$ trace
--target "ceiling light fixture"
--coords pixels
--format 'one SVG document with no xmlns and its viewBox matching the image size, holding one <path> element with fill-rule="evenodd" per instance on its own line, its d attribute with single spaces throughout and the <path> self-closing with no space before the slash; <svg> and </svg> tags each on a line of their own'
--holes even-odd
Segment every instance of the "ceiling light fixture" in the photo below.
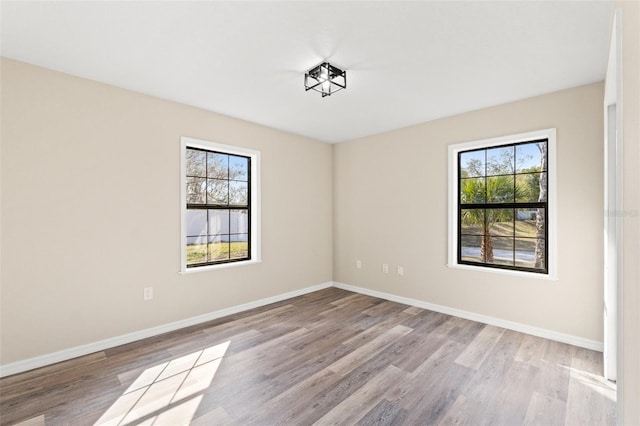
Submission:
<svg viewBox="0 0 640 426">
<path fill-rule="evenodd" d="M 321 93 L 322 97 L 329 96 L 338 91 L 346 88 L 346 72 L 334 66 L 327 62 L 323 62 L 305 73 L 305 90 L 307 91 L 311 89 Z"/>
</svg>

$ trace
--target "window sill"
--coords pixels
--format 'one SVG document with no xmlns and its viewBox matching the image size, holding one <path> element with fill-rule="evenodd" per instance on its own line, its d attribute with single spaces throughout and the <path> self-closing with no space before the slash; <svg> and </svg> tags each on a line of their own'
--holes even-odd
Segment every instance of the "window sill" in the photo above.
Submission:
<svg viewBox="0 0 640 426">
<path fill-rule="evenodd" d="M 261 259 L 257 259 L 251 260 L 237 262 L 223 263 L 215 265 L 210 265 L 193 268 L 184 269 L 178 272 L 180 275 L 184 275 L 221 269 L 235 267 L 246 266 L 261 263 Z"/>
<path fill-rule="evenodd" d="M 446 267 L 454 269 L 459 269 L 471 271 L 491 273 L 523 278 L 535 279 L 549 281 L 558 281 L 557 276 L 550 274 L 543 274 L 531 272 L 519 271 L 508 270 L 504 269 L 490 268 L 485 267 L 468 265 L 458 264 L 447 264 Z"/>
</svg>

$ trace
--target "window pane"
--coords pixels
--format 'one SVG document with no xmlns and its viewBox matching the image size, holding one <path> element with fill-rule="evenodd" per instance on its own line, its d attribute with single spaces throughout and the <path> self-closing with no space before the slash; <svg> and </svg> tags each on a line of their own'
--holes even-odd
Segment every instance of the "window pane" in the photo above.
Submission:
<svg viewBox="0 0 640 426">
<path fill-rule="evenodd" d="M 187 265 L 206 262 L 207 260 L 207 248 L 206 237 L 199 236 L 201 237 L 187 237 L 186 257 L 186 261 Z"/>
<path fill-rule="evenodd" d="M 529 173 L 525 174 L 520 174 L 516 175 L 516 202 L 528 202 L 547 201 L 545 200 L 539 200 L 540 194 L 541 173 Z M 543 197 L 547 192 L 543 191 Z M 546 175 L 544 181 L 546 185 Z"/>
<path fill-rule="evenodd" d="M 235 156 L 229 156 L 229 179 L 241 181 L 248 181 L 248 164 L 249 162 L 248 158 Z"/>
<path fill-rule="evenodd" d="M 538 210 L 537 208 L 536 223 L 536 237 L 539 238 L 543 238 L 546 233 L 546 212 L 544 208 L 539 208 Z"/>
<path fill-rule="evenodd" d="M 514 163 L 515 159 L 515 146 L 509 146 L 507 147 L 502 147 L 487 149 L 487 176 L 509 174 L 513 174 L 515 169 Z"/>
<path fill-rule="evenodd" d="M 513 265 L 514 260 L 513 253 L 513 239 L 509 237 L 490 237 L 492 249 L 492 257 L 489 253 L 487 259 L 487 263 L 503 265 Z"/>
<path fill-rule="evenodd" d="M 187 184 L 186 193 L 186 200 L 187 204 L 204 204 L 206 200 L 206 180 L 203 178 L 199 178 L 187 177 L 186 186 Z"/>
<path fill-rule="evenodd" d="M 532 267 L 536 269 L 542 269 L 542 270 L 546 269 L 545 258 L 546 260 L 546 240 L 542 239 L 536 239 L 535 254 L 535 258 L 534 263 Z"/>
<path fill-rule="evenodd" d="M 528 142 L 489 147 L 478 147 L 458 154 L 459 218 L 460 261 L 508 267 L 545 270 L 546 220 L 547 186 L 547 141 L 539 142 Z"/>
<path fill-rule="evenodd" d="M 536 227 L 537 209 L 516 209 L 516 226 L 515 237 L 525 237 L 536 238 Z"/>
<path fill-rule="evenodd" d="M 540 192 L 539 201 L 542 201 L 547 202 L 547 186 L 548 174 L 545 172 L 540 174 Z"/>
<path fill-rule="evenodd" d="M 209 235 L 229 234 L 229 210 L 212 210 L 208 210 L 209 230 Z"/>
<path fill-rule="evenodd" d="M 230 210 L 230 234 L 244 234 L 248 233 L 248 210 Z"/>
<path fill-rule="evenodd" d="M 209 257 L 209 261 L 215 261 L 224 260 L 229 258 L 229 240 L 228 235 L 223 235 L 221 236 L 209 237 L 208 252 Z"/>
<path fill-rule="evenodd" d="M 484 203 L 486 202 L 485 193 L 485 178 L 469 178 L 465 179 L 460 179 L 460 200 L 461 204 Z"/>
<path fill-rule="evenodd" d="M 461 218 L 461 234 L 470 235 L 484 235 L 485 209 L 462 209 Z"/>
<path fill-rule="evenodd" d="M 474 236 L 463 235 L 461 238 L 462 245 L 461 248 L 461 260 L 466 261 L 478 262 L 482 262 L 481 255 L 481 246 L 483 237 L 478 236 Z"/>
<path fill-rule="evenodd" d="M 487 226 L 489 234 L 495 236 L 514 236 L 514 214 L 513 209 L 489 209 L 487 212 Z"/>
<path fill-rule="evenodd" d="M 231 235 L 230 254 L 230 258 L 241 258 L 248 257 L 248 234 L 239 234 L 237 235 Z"/>
<path fill-rule="evenodd" d="M 219 153 L 207 152 L 207 172 L 209 178 L 224 179 L 228 179 L 228 155 Z"/>
<path fill-rule="evenodd" d="M 195 236 L 207 235 L 207 211 L 199 209 L 188 209 L 186 212 L 186 232 L 188 237 Z"/>
<path fill-rule="evenodd" d="M 475 177 L 480 177 L 485 175 L 485 150 L 481 150 L 477 151 L 473 151 L 465 152 L 460 154 L 460 178 Z"/>
<path fill-rule="evenodd" d="M 229 181 L 229 205 L 248 206 L 248 182 Z"/>
<path fill-rule="evenodd" d="M 224 180 L 212 179 L 207 179 L 207 204 L 220 205 L 228 205 L 228 193 L 229 195 L 228 181 Z"/>
<path fill-rule="evenodd" d="M 183 255 L 187 258 L 186 265 L 180 265 L 184 271 L 185 266 L 196 267 L 252 259 L 250 253 L 252 234 L 255 230 L 251 220 L 253 214 L 259 214 L 259 206 L 251 206 L 252 184 L 259 184 L 259 176 L 252 176 L 252 161 L 258 161 L 258 151 L 239 148 L 232 154 L 222 145 L 184 138 L 180 138 L 185 162 L 182 165 L 184 184 L 180 191 L 185 193 L 181 214 L 184 225 L 181 237 L 184 245 L 182 249 Z"/>
<path fill-rule="evenodd" d="M 545 219 L 545 208 L 540 208 L 538 209 L 517 209 L 516 236 L 522 237 L 541 238 L 545 238 L 545 230 L 546 226 Z"/>
<path fill-rule="evenodd" d="M 493 203 L 508 202 L 514 202 L 514 181 L 513 176 L 495 176 L 491 177 L 487 177 L 487 202 Z"/>
<path fill-rule="evenodd" d="M 531 268 L 535 267 L 535 258 L 536 246 L 540 240 L 533 238 L 516 238 L 515 243 L 515 262 L 516 266 Z"/>
<path fill-rule="evenodd" d="M 186 176 L 206 177 L 206 152 L 198 150 L 187 148 L 186 153 Z"/>
<path fill-rule="evenodd" d="M 248 240 L 248 234 L 233 234 L 231 235 L 230 236 L 230 241 L 233 242 L 247 242 Z"/>
<path fill-rule="evenodd" d="M 516 146 L 516 173 L 529 172 L 539 172 L 543 170 L 541 163 L 541 152 L 539 146 L 543 145 L 543 143 L 529 143 Z"/>
</svg>

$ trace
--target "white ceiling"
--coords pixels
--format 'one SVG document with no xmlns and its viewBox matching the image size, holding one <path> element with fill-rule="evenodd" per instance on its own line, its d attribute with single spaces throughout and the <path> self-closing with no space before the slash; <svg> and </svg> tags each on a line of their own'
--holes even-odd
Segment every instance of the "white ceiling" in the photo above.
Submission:
<svg viewBox="0 0 640 426">
<path fill-rule="evenodd" d="M 605 75 L 612 7 L 611 1 L 473 2 L 390 1 L 294 2 L 184 2 L 55 2 L 1 1 L 1 51 L 3 56 L 243 119 L 328 142 L 340 142 L 485 107 L 602 80 Z M 324 99 L 317 92 L 304 92 L 303 72 L 326 59 L 347 70 L 348 88 Z"/>
</svg>

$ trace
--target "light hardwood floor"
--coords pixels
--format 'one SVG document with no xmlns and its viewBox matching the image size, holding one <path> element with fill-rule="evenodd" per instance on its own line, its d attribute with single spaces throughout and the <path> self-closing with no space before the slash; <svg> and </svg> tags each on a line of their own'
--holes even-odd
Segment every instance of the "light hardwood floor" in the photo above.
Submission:
<svg viewBox="0 0 640 426">
<path fill-rule="evenodd" d="M 1 424 L 56 425 L 177 425 L 182 424 L 205 425 L 342 424 L 347 425 L 398 424 L 547 425 L 615 425 L 615 386 L 602 378 L 602 357 L 601 353 L 409 306 L 331 288 L 164 335 L 155 337 L 0 380 Z"/>
</svg>

